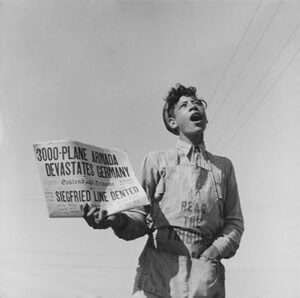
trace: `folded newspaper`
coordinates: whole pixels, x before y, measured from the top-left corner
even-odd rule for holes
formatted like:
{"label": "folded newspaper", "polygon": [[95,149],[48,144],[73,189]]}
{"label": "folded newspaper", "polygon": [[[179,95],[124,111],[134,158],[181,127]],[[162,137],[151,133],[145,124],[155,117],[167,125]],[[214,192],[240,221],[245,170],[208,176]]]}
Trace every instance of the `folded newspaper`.
{"label": "folded newspaper", "polygon": [[101,148],[75,141],[53,141],[38,143],[33,145],[43,186],[49,217],[82,217],[82,207],[87,203],[91,206],[100,207],[106,209],[109,215],[133,208],[143,206],[148,204],[147,196],[137,179],[134,173],[126,153],[122,150]]}

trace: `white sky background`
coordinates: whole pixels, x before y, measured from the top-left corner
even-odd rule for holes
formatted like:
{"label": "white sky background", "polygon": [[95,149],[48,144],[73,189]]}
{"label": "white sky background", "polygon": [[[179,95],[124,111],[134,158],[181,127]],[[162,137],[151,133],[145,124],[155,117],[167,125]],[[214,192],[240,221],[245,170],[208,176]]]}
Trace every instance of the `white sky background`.
{"label": "white sky background", "polygon": [[162,99],[177,82],[197,87],[199,95],[207,99],[209,124],[206,134],[207,150],[232,158],[236,170],[246,227],[240,249],[234,258],[225,262],[227,294],[229,298],[249,298],[300,297],[299,231],[299,156],[300,144],[298,135],[300,107],[300,30],[299,25],[300,1],[264,1],[259,6],[259,1],[30,1],[1,2],[0,105],[0,297],[44,298],[55,297],[130,297],[137,260],[146,238],[128,242],[117,239],[111,231],[94,231],[82,219],[49,219],[32,147],[33,142],[63,139],[72,139],[102,147],[114,147],[126,149],[138,177],[142,158],[148,151],[170,148],[176,144],[176,138],[166,131],[161,120]]}

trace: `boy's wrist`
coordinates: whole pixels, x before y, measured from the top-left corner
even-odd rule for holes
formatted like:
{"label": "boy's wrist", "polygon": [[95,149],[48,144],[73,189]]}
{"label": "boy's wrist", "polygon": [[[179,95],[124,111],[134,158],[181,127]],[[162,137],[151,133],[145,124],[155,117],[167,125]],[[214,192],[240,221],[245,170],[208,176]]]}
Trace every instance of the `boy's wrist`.
{"label": "boy's wrist", "polygon": [[208,259],[211,260],[219,260],[221,258],[218,248],[213,245],[212,245],[206,249],[203,253],[202,255],[203,257]]}
{"label": "boy's wrist", "polygon": [[120,229],[124,228],[127,224],[127,217],[126,215],[122,213],[117,213],[119,214],[115,214],[114,217],[115,217],[111,224],[112,229]]}

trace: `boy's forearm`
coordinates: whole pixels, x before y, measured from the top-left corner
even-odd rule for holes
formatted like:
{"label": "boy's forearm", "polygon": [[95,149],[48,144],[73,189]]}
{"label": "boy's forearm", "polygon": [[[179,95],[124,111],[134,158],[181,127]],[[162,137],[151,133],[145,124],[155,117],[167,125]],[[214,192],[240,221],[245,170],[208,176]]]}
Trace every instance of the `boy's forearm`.
{"label": "boy's forearm", "polygon": [[236,220],[231,224],[227,224],[224,228],[221,234],[213,243],[213,245],[218,249],[221,258],[229,258],[233,256],[236,252],[239,246],[244,229],[243,221],[241,218],[240,220]]}

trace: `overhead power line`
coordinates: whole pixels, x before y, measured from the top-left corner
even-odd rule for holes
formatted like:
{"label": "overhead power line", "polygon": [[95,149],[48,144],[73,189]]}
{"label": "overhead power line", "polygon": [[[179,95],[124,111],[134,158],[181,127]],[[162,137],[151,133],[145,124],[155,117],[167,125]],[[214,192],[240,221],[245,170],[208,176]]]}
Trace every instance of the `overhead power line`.
{"label": "overhead power line", "polygon": [[41,198],[41,195],[16,195],[12,194],[11,196],[11,194],[7,195],[3,194],[5,195],[0,195],[0,200],[24,200],[28,201],[33,200],[37,200]]}
{"label": "overhead power line", "polygon": [[299,28],[300,24],[299,22],[297,25],[283,45],[277,55],[274,59],[270,66],[259,81],[255,88],[244,102],[243,104],[236,115],[232,120],[225,128],[222,132],[221,135],[212,147],[213,150],[219,143],[221,139],[225,136],[226,132],[228,132],[233,123],[235,122],[238,117],[242,112],[251,98],[252,98],[267,76],[272,69],[274,65],[281,55],[284,50],[287,46]]}
{"label": "overhead power line", "polygon": [[16,261],[4,261],[0,260],[0,263],[5,264],[12,264],[17,265],[15,264],[24,265],[40,266],[47,267],[56,267],[75,268],[89,268],[102,270],[117,269],[117,270],[124,269],[131,269],[131,267],[129,266],[108,266],[98,265],[78,264],[72,264],[52,263],[40,263],[28,262],[20,261],[22,262]]}
{"label": "overhead power line", "polygon": [[256,111],[266,98],[269,93],[271,90],[283,75],[289,67],[293,61],[296,57],[300,50],[299,48],[298,48],[295,53],[278,76],[271,85],[267,91],[255,107],[248,116],[242,123],[235,132],[229,140],[222,148],[221,150],[224,150],[232,141],[236,136],[240,130],[244,127],[247,122]]}
{"label": "overhead power line", "polygon": [[[116,257],[116,254],[110,253],[111,254],[105,253],[97,253],[88,251],[86,252],[63,251],[59,251],[51,250],[53,251],[37,250],[30,250],[15,248],[8,248],[0,247],[0,251],[8,252],[16,254],[29,254],[50,255],[59,255],[74,256],[78,256],[99,257]],[[135,255],[125,254],[119,254],[119,256],[124,257],[136,257]]]}
{"label": "overhead power line", "polygon": [[251,52],[243,66],[237,76],[235,80],[229,89],[222,101],[219,107],[213,116],[211,122],[214,121],[214,120],[224,105],[227,100],[229,95],[233,89],[243,73],[250,61],[256,50],[258,46],[262,40],[264,36],[268,30],[276,15],[283,1],[284,0],[281,0],[271,17],[262,33],[258,39],[257,40]]}
{"label": "overhead power line", "polygon": [[226,66],[223,72],[221,77],[218,82],[210,98],[210,99],[209,103],[211,104],[213,102],[215,95],[221,84],[235,56],[239,49],[241,44],[245,37],[254,19],[261,4],[263,0],[260,0],[252,16],[245,29],[243,34],[238,43],[235,49]]}

